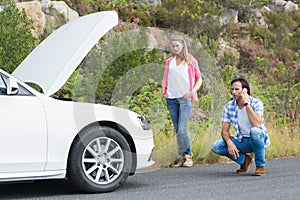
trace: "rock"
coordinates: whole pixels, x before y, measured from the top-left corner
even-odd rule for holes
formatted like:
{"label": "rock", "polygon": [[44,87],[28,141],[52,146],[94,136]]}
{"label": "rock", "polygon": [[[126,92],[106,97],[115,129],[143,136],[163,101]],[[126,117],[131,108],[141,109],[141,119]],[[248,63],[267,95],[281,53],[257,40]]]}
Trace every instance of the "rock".
{"label": "rock", "polygon": [[148,4],[161,4],[161,0],[140,0],[141,3]]}
{"label": "rock", "polygon": [[269,27],[268,26],[265,21],[264,18],[258,9],[254,8],[251,6],[238,6],[238,19],[240,23],[247,23],[258,26],[265,28]]}
{"label": "rock", "polygon": [[16,4],[17,8],[21,10],[24,9],[29,19],[33,20],[34,30],[32,30],[33,35],[38,38],[39,36],[43,35],[46,29],[50,33],[64,24],[68,22],[78,18],[79,14],[75,11],[70,8],[64,1],[54,1],[44,0],[40,1],[34,0],[35,1],[23,2],[17,2]]}
{"label": "rock", "polygon": [[49,1],[49,4],[45,4],[43,4],[47,6],[48,5],[48,8],[44,7],[42,9],[44,10],[49,9],[50,13],[50,15],[55,15],[60,14],[64,16],[67,22],[71,21],[78,18],[79,16],[79,14],[75,11],[70,8],[64,1]]}
{"label": "rock", "polygon": [[256,23],[256,25],[264,28],[268,28],[268,26],[265,21],[264,18],[261,13],[258,9],[254,9],[252,10],[254,17],[254,18],[258,19],[258,22],[254,22],[256,21],[254,20],[250,20],[251,25],[252,24],[255,24]]}
{"label": "rock", "polygon": [[24,9],[29,19],[33,20],[34,23],[33,24],[35,28],[32,32],[33,36],[37,37],[43,32],[46,22],[45,18],[45,14],[42,12],[41,5],[39,1],[32,1],[30,2],[20,2],[16,4],[17,8],[21,10]]}
{"label": "rock", "polygon": [[148,27],[147,29],[148,43],[148,47],[149,49],[156,48],[161,49],[165,49],[170,45],[169,41],[170,42],[168,35],[166,35],[164,31],[163,31],[159,28],[153,27]]}
{"label": "rock", "polygon": [[298,4],[291,2],[293,1],[277,0],[272,0],[270,6],[268,6],[272,9],[271,10],[276,12],[277,11],[283,11],[290,12],[298,10]]}
{"label": "rock", "polygon": [[284,7],[284,11],[289,12],[295,11],[298,10],[298,5],[290,1],[288,1]]}
{"label": "rock", "polygon": [[50,33],[61,26],[68,22],[78,18],[79,16],[79,14],[70,8],[69,7],[64,1],[49,1],[45,0],[42,5],[42,9],[45,13],[47,26],[46,25],[47,30],[45,31],[47,31],[46,35]]}
{"label": "rock", "polygon": [[260,10],[261,13],[268,13],[272,11],[269,7],[265,6],[263,6]]}
{"label": "rock", "polygon": [[217,52],[216,58],[220,65],[224,65],[222,63],[222,61],[225,55],[230,56],[232,56],[234,59],[234,63],[231,64],[237,64],[240,58],[240,54],[238,50],[237,49],[230,46],[229,46],[227,42],[222,39],[220,39],[219,43],[220,43],[218,47],[219,48]]}
{"label": "rock", "polygon": [[284,0],[272,0],[272,3],[276,6],[284,6],[287,2]]}
{"label": "rock", "polygon": [[49,14],[50,0],[41,0],[42,11],[46,14]]}
{"label": "rock", "polygon": [[230,23],[230,22],[235,24],[238,23],[238,11],[231,9],[229,9],[225,16],[220,18],[220,21],[221,25],[226,25],[224,24]]}

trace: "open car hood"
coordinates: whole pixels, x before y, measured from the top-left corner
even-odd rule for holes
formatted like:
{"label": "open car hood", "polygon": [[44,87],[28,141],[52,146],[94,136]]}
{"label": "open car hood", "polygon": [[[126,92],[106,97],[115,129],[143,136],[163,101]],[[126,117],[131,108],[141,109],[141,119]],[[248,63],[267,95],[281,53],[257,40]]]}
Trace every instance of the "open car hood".
{"label": "open car hood", "polygon": [[64,84],[81,62],[88,53],[104,34],[118,24],[118,16],[116,12],[112,11],[104,11],[83,16],[62,26],[51,34],[34,49],[15,70],[12,75],[24,82],[31,82],[40,86],[45,94],[49,96],[58,91]]}

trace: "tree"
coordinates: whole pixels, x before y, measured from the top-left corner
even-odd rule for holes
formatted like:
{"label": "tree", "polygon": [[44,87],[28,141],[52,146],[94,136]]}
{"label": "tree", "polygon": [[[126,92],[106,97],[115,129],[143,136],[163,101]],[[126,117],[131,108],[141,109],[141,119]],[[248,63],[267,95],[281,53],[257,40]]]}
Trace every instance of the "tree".
{"label": "tree", "polygon": [[33,22],[27,18],[27,16],[24,10],[19,11],[14,1],[12,0],[0,0],[0,46],[0,68],[1,68],[10,73],[14,70],[31,51],[36,45],[38,41],[32,34],[31,31],[33,28]]}

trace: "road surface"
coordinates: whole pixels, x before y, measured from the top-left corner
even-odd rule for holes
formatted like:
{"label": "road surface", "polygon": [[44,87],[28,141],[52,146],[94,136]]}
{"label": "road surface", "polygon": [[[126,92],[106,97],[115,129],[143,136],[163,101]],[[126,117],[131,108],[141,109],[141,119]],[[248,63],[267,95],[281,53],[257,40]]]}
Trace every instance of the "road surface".
{"label": "road surface", "polygon": [[110,193],[96,194],[78,194],[65,180],[42,181],[31,183],[0,184],[0,199],[25,199],[78,200],[82,200],[99,199],[104,200],[108,199],[117,200],[174,200],[178,199],[201,200],[230,200],[234,199],[257,200],[277,200],[300,199],[300,157],[293,158],[287,158],[271,159],[267,160],[266,175],[262,177],[252,176],[255,170],[255,166],[251,165],[249,174],[239,175],[234,172],[239,166],[234,163],[195,166],[191,168],[164,168],[136,174],[132,176],[119,188],[115,191]]}

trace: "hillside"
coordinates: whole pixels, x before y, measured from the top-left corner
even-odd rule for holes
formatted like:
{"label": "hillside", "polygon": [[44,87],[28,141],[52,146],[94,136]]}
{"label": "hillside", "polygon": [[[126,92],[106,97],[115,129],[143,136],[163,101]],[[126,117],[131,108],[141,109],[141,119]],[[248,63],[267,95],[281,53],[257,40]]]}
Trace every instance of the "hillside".
{"label": "hillside", "polygon": [[[250,81],[252,94],[264,102],[266,123],[272,142],[271,148],[267,153],[268,157],[300,155],[300,127],[300,18],[299,1],[269,0],[195,0],[184,1],[180,0],[145,0],[141,1],[127,0],[98,0],[36,1],[23,1],[16,4],[19,9],[24,8],[28,17],[33,20],[24,25],[24,33],[7,23],[15,17],[0,17],[0,25],[13,28],[0,30],[1,42],[0,47],[0,64],[6,71],[11,71],[19,64],[35,45],[60,26],[78,17],[89,13],[106,10],[114,10],[118,12],[120,21],[114,32],[107,35],[84,61],[60,91],[54,96],[127,107],[146,116],[154,130],[157,149],[156,153],[157,159],[168,164],[169,159],[173,153],[173,129],[165,106],[165,102],[161,95],[161,82],[165,59],[170,55],[168,40],[170,32],[183,35],[190,40],[188,45],[192,53],[198,60],[204,79],[203,86],[198,93],[199,101],[194,104],[192,120],[190,124],[195,155],[199,162],[215,162],[218,158],[209,155],[209,148],[212,140],[220,136],[220,113],[224,103],[231,98],[229,84],[233,77],[240,75],[245,77]],[[26,45],[15,48],[21,39]],[[159,155],[160,150],[170,149],[165,153]],[[21,20],[12,24],[20,23],[25,20],[20,16]],[[36,43],[29,35],[34,36]],[[8,34],[11,39],[7,41]]]}

